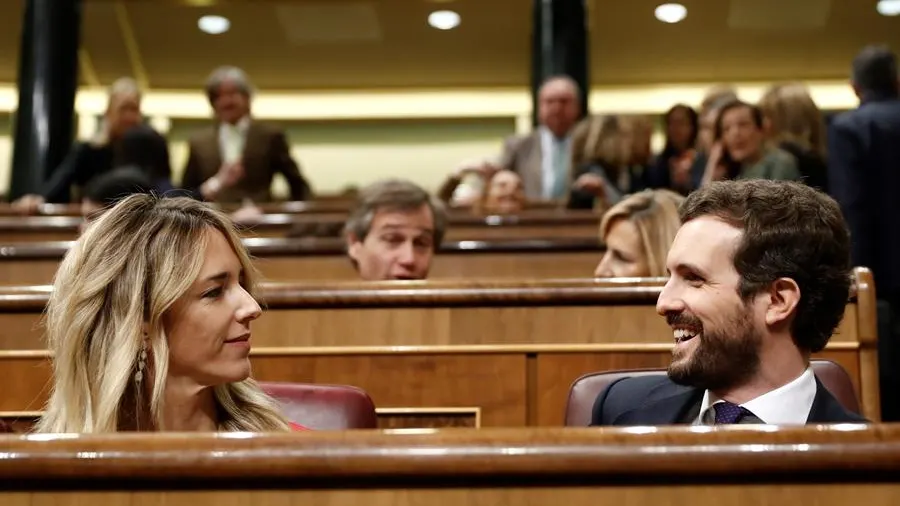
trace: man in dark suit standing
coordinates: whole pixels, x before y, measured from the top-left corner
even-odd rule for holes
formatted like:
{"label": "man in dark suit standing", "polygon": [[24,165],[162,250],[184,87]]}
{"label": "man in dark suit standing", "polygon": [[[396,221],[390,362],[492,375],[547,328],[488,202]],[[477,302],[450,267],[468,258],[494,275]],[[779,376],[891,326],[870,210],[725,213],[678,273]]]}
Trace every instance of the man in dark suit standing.
{"label": "man in dark suit standing", "polygon": [[593,409],[592,425],[643,425],[760,423],[780,425],[864,421],[859,417],[846,411],[816,378],[809,364],[810,355],[824,348],[843,316],[850,289],[849,235],[836,201],[805,185],[786,181],[746,180],[713,183],[692,193],[680,208],[681,226],[666,260],[669,278],[658,299],[657,310],[671,326],[675,345],[667,377],[631,377],[614,383],[598,396]]}
{"label": "man in dark suit standing", "polygon": [[852,260],[854,264],[871,268],[875,278],[878,298],[879,328],[879,349],[881,384],[882,418],[886,421],[900,421],[900,306],[900,196],[900,100],[898,91],[897,58],[888,48],[871,46],[862,50],[854,60],[852,82],[854,90],[860,101],[860,107],[835,117],[830,126],[828,140],[830,190],[840,204],[851,231]]}
{"label": "man in dark suit standing", "polygon": [[215,125],[196,134],[189,142],[189,158],[183,176],[182,186],[200,193],[204,200],[230,203],[271,201],[270,187],[275,174],[280,173],[285,177],[289,186],[292,200],[306,200],[310,195],[310,188],[291,156],[284,132],[273,126],[253,120],[250,114],[251,85],[243,71],[234,67],[222,67],[212,73],[206,87],[206,93],[217,120]]}

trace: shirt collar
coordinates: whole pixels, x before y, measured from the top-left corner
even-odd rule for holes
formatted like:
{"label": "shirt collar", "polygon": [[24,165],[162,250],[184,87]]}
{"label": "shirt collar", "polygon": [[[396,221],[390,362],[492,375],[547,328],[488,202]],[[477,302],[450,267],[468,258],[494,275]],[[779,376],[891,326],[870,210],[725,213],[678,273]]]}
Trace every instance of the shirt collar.
{"label": "shirt collar", "polygon": [[[813,370],[808,367],[800,376],[788,383],[741,405],[751,412],[765,424],[780,425],[799,425],[806,424],[817,390],[817,386]],[[714,418],[714,405],[723,401],[710,391],[706,389],[701,404],[699,422],[704,423],[710,423]]]}
{"label": "shirt collar", "polygon": [[226,123],[221,124],[227,128],[233,129],[243,134],[247,132],[251,121],[249,115],[244,115],[238,122],[233,125]]}

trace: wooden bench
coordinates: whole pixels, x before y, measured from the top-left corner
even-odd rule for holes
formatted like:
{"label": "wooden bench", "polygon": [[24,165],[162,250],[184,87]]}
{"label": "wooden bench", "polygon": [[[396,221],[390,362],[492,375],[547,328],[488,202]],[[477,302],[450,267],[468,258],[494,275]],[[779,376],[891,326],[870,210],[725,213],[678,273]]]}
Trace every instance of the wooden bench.
{"label": "wooden bench", "polygon": [[230,438],[212,434],[144,434],[42,438],[0,437],[4,458],[0,460],[0,502],[5,506],[51,504],[55,506],[139,504],[143,506],[193,506],[199,504],[257,505],[262,504],[347,506],[478,505],[544,506],[550,504],[593,506],[600,504],[643,506],[746,506],[795,504],[893,506],[900,495],[900,427],[823,426],[799,428],[723,427],[701,432],[689,428],[629,429],[587,429],[449,430],[419,433],[364,431],[242,435]]}
{"label": "wooden bench", "polygon": [[[544,239],[561,238],[596,238],[598,234],[599,216],[590,212],[574,212],[566,213],[551,212],[544,214],[534,214],[519,216],[479,216],[460,214],[451,215],[446,235],[446,240]],[[347,218],[347,213],[324,213],[320,214],[267,214],[261,217],[258,224],[244,228],[243,233],[249,237],[340,237]],[[24,217],[0,216],[0,243],[10,243],[52,241],[69,241],[77,238],[83,218],[76,216],[34,216]]]}
{"label": "wooden bench", "polygon": [[[577,239],[483,241],[445,241],[435,258],[430,275],[431,279],[490,278],[565,278],[591,276],[603,253],[603,248],[595,238]],[[333,238],[303,239],[249,238],[244,240],[264,278],[273,281],[347,281],[358,280],[358,275],[346,255],[344,241]],[[64,254],[71,246],[71,241],[57,242],[0,244],[0,285],[29,285],[50,284]]]}
{"label": "wooden bench", "polygon": [[[446,282],[311,286],[271,285],[264,290],[269,310],[253,326],[253,375],[263,381],[354,384],[368,391],[379,408],[382,427],[489,426],[562,426],[565,402],[572,380],[593,371],[666,367],[673,347],[671,330],[653,308],[663,281],[550,280],[529,282]],[[0,408],[7,418],[30,416],[43,405],[49,374],[49,359],[36,324],[47,297],[47,291],[7,289],[0,301],[0,376],[6,379],[6,394],[0,397]],[[879,406],[874,289],[869,271],[857,268],[854,298],[848,304],[844,320],[826,350],[814,356],[839,362],[852,378],[865,416],[878,420]]]}

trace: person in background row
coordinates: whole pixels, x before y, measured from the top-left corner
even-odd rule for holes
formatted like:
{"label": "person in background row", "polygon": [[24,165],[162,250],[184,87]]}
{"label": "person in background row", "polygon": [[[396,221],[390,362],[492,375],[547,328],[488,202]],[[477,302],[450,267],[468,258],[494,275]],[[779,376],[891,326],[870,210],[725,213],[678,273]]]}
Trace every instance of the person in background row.
{"label": "person in background row", "polygon": [[600,236],[606,250],[594,273],[594,277],[603,278],[628,277],[666,277],[665,259],[680,225],[678,209],[684,199],[680,194],[664,189],[655,190],[645,190],[627,197],[608,210],[604,215],[600,227]]}
{"label": "person in background row", "polygon": [[82,215],[89,221],[93,220],[103,211],[113,206],[119,201],[132,194],[149,194],[155,190],[151,180],[143,170],[135,166],[125,166],[95,177],[85,188],[82,196],[81,209]]}
{"label": "person in background row", "polygon": [[519,175],[509,170],[502,170],[494,173],[486,183],[486,188],[480,200],[474,210],[479,214],[514,214],[520,212],[526,205],[523,182]]}
{"label": "person in background row", "polygon": [[256,271],[229,218],[209,206],[190,198],[160,198],[150,195],[130,195],[97,219],[73,245],[59,267],[47,307],[46,334],[53,364],[52,390],[36,429],[40,433],[110,433],[126,431],[199,431],[282,432],[304,429],[286,420],[277,401],[266,395],[250,375],[250,324],[262,314],[254,295]]}
{"label": "person in background row", "polygon": [[654,163],[647,172],[644,179],[648,188],[668,188],[683,194],[689,193],[693,188],[691,176],[691,170],[696,154],[696,147],[699,128],[699,120],[697,112],[689,106],[682,104],[678,104],[671,108],[664,116],[666,139],[665,147]]}
{"label": "person in background row", "polygon": [[691,190],[698,188],[702,185],[703,178],[708,163],[709,155],[715,143],[715,137],[716,123],[721,107],[726,104],[738,99],[736,92],[733,88],[726,86],[717,86],[708,90],[701,103],[698,115],[699,120],[695,156],[690,169],[691,179]]}
{"label": "person in background row", "polygon": [[801,176],[794,158],[788,153],[778,148],[767,145],[765,137],[764,119],[761,111],[757,106],[736,100],[721,106],[716,124],[715,143],[709,154],[709,158],[703,180],[704,184],[723,179],[754,179],[799,180]]}
{"label": "person in background row", "polygon": [[565,200],[569,195],[571,146],[571,132],[579,119],[581,108],[581,91],[577,83],[569,76],[557,76],[546,79],[540,88],[538,96],[538,119],[540,126],[530,134],[512,137],[505,140],[502,154],[498,163],[500,167],[518,173],[523,180],[526,197],[531,200]]}
{"label": "person in background row", "polygon": [[361,191],[357,205],[351,212],[345,226],[345,235],[349,258],[363,280],[371,281],[390,280],[414,280],[427,278],[434,254],[442,242],[447,226],[446,212],[442,203],[422,188],[408,181],[392,179],[374,183]]}
{"label": "person in background row", "polygon": [[486,183],[501,169],[495,160],[485,158],[466,161],[460,164],[442,184],[437,194],[438,198],[452,207],[466,207],[476,205],[481,201],[487,188]]}
{"label": "person in background row", "polygon": [[595,399],[592,426],[618,426],[686,424],[701,425],[747,423],[787,425],[865,422],[863,418],[846,410],[820,382],[810,367],[810,355],[824,349],[844,315],[851,286],[850,237],[839,207],[830,197],[805,185],[786,181],[749,180],[712,183],[690,194],[679,209],[681,224],[665,263],[670,274],[657,302],[657,311],[671,327],[674,346],[667,376],[632,377],[612,383]]}
{"label": "person in background row", "polygon": [[632,192],[637,179],[629,170],[633,152],[633,138],[627,124],[620,116],[592,116],[579,123],[575,128],[572,135],[572,157],[571,164],[573,171],[570,177],[570,194],[567,209],[594,209],[601,212],[618,202],[624,195]]}
{"label": "person in background row", "polygon": [[826,135],[823,116],[804,85],[797,83],[775,85],[768,89],[759,102],[759,106],[765,118],[769,138],[776,146],[793,155],[797,162],[798,169],[805,183],[813,187],[827,192]]}
{"label": "person in background row", "polygon": [[120,142],[124,134],[132,128],[142,123],[141,106],[141,92],[136,82],[129,78],[120,78],[114,82],[108,91],[108,101],[100,132],[87,142],[78,142],[61,164],[44,184],[38,193],[25,195],[13,202],[11,207],[24,214],[35,214],[42,204],[49,202],[56,203],[70,202],[72,185],[84,187],[89,181],[98,175],[109,171],[118,165],[117,160],[121,150]]}
{"label": "person in background row", "polygon": [[887,421],[900,421],[900,197],[900,88],[898,84],[898,67],[896,55],[887,47],[871,46],[863,49],[854,59],[852,67],[852,86],[860,102],[859,108],[839,115],[832,121],[828,135],[829,168],[829,190],[840,204],[851,231],[852,257],[854,265],[872,268],[878,297],[878,352],[881,389],[882,420]]}
{"label": "person in background row", "polygon": [[268,202],[272,200],[270,190],[273,178],[279,172],[286,178],[292,200],[307,200],[312,191],[291,156],[284,132],[276,127],[254,120],[251,115],[252,86],[244,72],[236,67],[221,67],[212,73],[206,84],[206,94],[215,114],[216,124],[192,137],[189,142],[189,158],[183,175],[182,188],[197,189],[196,196],[208,201],[223,203]]}

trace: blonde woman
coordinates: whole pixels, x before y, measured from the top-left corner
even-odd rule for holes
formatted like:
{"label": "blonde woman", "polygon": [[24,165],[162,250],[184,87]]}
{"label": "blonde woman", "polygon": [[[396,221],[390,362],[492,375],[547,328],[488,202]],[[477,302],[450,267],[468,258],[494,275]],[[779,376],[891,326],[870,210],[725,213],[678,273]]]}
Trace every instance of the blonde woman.
{"label": "blonde woman", "polygon": [[797,161],[799,170],[806,184],[827,192],[826,136],[823,116],[804,85],[797,83],[776,84],[765,92],[758,105],[765,117],[769,139],[779,147],[793,155]]}
{"label": "blonde woman", "polygon": [[600,226],[601,240],[605,243],[606,251],[595,271],[595,277],[607,278],[614,277],[658,277],[666,275],[665,261],[669,249],[680,226],[678,209],[685,197],[668,190],[658,189],[644,191],[628,196],[610,209],[604,216]]}
{"label": "blonde woman", "polygon": [[89,141],[77,143],[69,154],[37,194],[29,194],[21,197],[12,203],[13,207],[23,214],[35,214],[44,202],[69,202],[71,185],[83,186],[96,175],[106,172],[114,168],[117,151],[117,144],[128,130],[142,122],[140,106],[141,100],[141,92],[136,82],[129,78],[121,78],[113,83],[108,92],[108,103],[100,132]]}
{"label": "blonde woman", "polygon": [[619,201],[624,194],[630,193],[635,180],[630,172],[629,167],[634,149],[632,124],[618,116],[595,116],[585,119],[576,126],[572,135],[572,189],[567,206],[570,209],[595,209],[601,211]]}
{"label": "blonde woman", "polygon": [[260,316],[260,308],[253,296],[255,271],[227,216],[189,198],[162,199],[149,195],[130,195],[88,227],[60,264],[47,309],[46,334],[53,357],[53,389],[36,430],[47,433],[108,433],[122,431],[283,431],[303,429],[288,422],[272,399],[250,378],[250,323]]}

